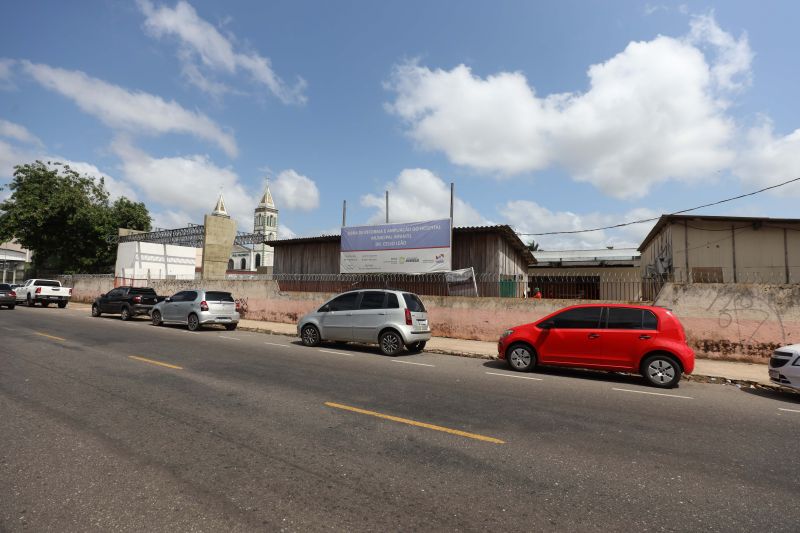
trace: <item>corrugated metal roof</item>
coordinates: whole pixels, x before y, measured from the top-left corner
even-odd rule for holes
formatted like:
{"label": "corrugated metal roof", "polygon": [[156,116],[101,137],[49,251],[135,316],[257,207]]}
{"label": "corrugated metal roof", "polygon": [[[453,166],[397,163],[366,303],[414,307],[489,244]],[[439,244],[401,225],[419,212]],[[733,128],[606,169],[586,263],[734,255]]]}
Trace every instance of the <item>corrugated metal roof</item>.
{"label": "corrugated metal roof", "polygon": [[608,261],[632,261],[640,258],[641,254],[637,249],[633,248],[607,249],[578,250],[558,250],[534,251],[533,254],[539,263],[550,262],[585,262]]}

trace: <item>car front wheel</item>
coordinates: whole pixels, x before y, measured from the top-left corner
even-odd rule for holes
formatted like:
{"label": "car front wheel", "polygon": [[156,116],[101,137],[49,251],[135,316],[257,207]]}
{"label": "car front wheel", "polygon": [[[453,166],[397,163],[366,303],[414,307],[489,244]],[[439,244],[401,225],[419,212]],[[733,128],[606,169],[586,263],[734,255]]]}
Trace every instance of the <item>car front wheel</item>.
{"label": "car front wheel", "polygon": [[153,311],[151,315],[152,324],[156,326],[160,326],[163,325],[161,314],[159,311]]}
{"label": "car front wheel", "polygon": [[91,309],[91,316],[94,317],[99,317],[101,316],[101,312],[98,305],[93,305]]}
{"label": "car front wheel", "polygon": [[536,364],[536,357],[534,351],[530,346],[523,344],[514,344],[508,348],[506,355],[506,359],[511,369],[518,371],[528,371],[534,368]]}
{"label": "car front wheel", "polygon": [[301,331],[301,338],[304,345],[313,347],[318,345],[321,341],[319,330],[314,326],[309,324],[303,327]]}
{"label": "car front wheel", "polygon": [[676,386],[681,378],[682,371],[679,364],[670,356],[663,354],[658,354],[647,357],[642,364],[642,374],[650,385],[661,388],[671,388]]}

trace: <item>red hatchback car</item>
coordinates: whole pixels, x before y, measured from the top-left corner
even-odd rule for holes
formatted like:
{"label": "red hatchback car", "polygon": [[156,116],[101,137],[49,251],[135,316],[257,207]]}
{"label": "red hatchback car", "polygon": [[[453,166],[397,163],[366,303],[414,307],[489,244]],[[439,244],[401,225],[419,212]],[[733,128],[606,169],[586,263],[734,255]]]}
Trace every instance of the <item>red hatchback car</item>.
{"label": "red hatchback car", "polygon": [[658,307],[617,304],[574,305],[553,313],[533,323],[515,327],[506,331],[499,340],[498,349],[499,359],[505,359],[513,370],[526,371],[533,369],[537,364],[588,368],[602,370],[640,373],[652,385],[664,388],[676,387],[683,373],[690,374],[694,368],[695,354],[688,345],[683,327],[671,311]]}

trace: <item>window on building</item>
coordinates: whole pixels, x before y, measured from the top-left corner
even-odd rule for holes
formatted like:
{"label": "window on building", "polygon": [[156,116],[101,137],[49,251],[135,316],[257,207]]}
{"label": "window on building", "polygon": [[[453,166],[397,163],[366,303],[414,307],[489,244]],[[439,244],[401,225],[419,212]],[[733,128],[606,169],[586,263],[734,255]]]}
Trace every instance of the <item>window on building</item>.
{"label": "window on building", "polygon": [[246,259],[244,258],[241,259],[241,264],[240,268],[243,270],[247,269],[246,268]]}
{"label": "window on building", "polygon": [[261,256],[260,254],[256,254],[255,259],[255,268],[259,268],[261,265]]}
{"label": "window on building", "polygon": [[233,270],[234,268],[234,263],[233,259],[229,259],[227,269],[229,270]]}

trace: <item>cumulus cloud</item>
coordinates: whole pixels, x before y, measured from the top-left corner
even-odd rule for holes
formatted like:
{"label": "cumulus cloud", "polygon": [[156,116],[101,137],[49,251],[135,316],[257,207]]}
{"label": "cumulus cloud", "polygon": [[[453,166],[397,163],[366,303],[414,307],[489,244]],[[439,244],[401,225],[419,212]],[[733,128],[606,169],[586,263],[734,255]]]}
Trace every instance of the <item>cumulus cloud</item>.
{"label": "cumulus cloud", "polygon": [[[404,169],[393,183],[386,184],[389,195],[389,214],[391,223],[448,218],[450,207],[450,186],[428,169]],[[485,218],[473,207],[457,197],[454,206],[454,226],[475,226],[492,224]],[[385,223],[385,196],[368,194],[361,197],[361,205],[376,210],[368,221],[372,224]]]}
{"label": "cumulus cloud", "polygon": [[236,156],[238,151],[233,135],[225,131],[211,119],[202,113],[185,109],[175,101],[166,101],[158,96],[138,91],[132,91],[89,76],[80,71],[73,71],[22,61],[24,71],[44,87],[57,92],[71,99],[85,112],[94,116],[107,125],[115,129],[154,135],[169,133],[179,133],[188,134],[215,143],[231,157]]}
{"label": "cumulus cloud", "polygon": [[132,187],[141,192],[147,201],[167,209],[191,216],[190,220],[201,222],[203,215],[211,212],[221,190],[223,194],[228,212],[245,231],[251,231],[253,220],[253,211],[257,202],[255,195],[249,193],[241,183],[236,173],[232,169],[216,166],[207,155],[194,155],[158,158],[153,157],[133,145],[130,140],[124,137],[118,137],[112,142],[111,151],[121,159],[122,178]]}
{"label": "cumulus cloud", "polygon": [[25,127],[15,123],[1,119],[0,120],[0,136],[4,137],[25,143],[42,146],[42,142],[39,138],[29,132]]}
{"label": "cumulus cloud", "polygon": [[[800,128],[785,136],[775,135],[772,121],[763,116],[761,123],[749,130],[745,144],[734,171],[745,183],[763,187],[774,185],[791,179],[800,177]],[[780,195],[790,194],[794,196],[800,196],[800,185],[794,184],[780,189]]]}
{"label": "cumulus cloud", "polygon": [[12,71],[14,64],[15,66],[16,61],[8,58],[0,58],[0,89],[8,90],[14,88],[14,85],[12,81],[12,77],[13,73]]}
{"label": "cumulus cloud", "polygon": [[[660,212],[645,208],[633,209],[622,215],[593,212],[581,214],[568,211],[552,211],[532,201],[524,200],[514,200],[506,203],[501,209],[504,222],[511,226],[519,233],[543,233],[581,230],[658,217]],[[617,229],[574,234],[543,236],[522,236],[524,243],[534,239],[543,250],[597,249],[612,246],[616,248],[636,248],[656,222],[650,222]]]}
{"label": "cumulus cloud", "polygon": [[[725,90],[737,88],[749,74],[751,54],[746,35],[737,40],[719,28],[711,15],[694,19],[688,38],[659,37],[647,42],[631,42],[621,53],[588,69],[588,91],[539,96],[521,72],[503,72],[481,78],[463,64],[449,70],[431,69],[412,61],[396,67],[387,86],[396,96],[386,108],[406,123],[410,137],[423,148],[443,152],[452,162],[500,177],[557,166],[566,168],[576,180],[592,183],[608,195],[620,198],[644,197],[654,185],[671,179],[696,180],[731,164],[734,157],[729,145],[735,133],[735,124],[726,114]],[[714,60],[708,61],[700,46],[715,52]]]}
{"label": "cumulus cloud", "polygon": [[184,74],[189,81],[205,91],[217,96],[231,90],[226,84],[211,79],[206,73],[221,72],[232,76],[239,71],[245,71],[254,82],[264,87],[284,103],[302,104],[306,102],[305,90],[306,82],[300,77],[293,87],[288,85],[274,72],[269,59],[255,52],[247,52],[237,51],[233,38],[225,36],[211,24],[199,16],[197,12],[187,1],[179,0],[173,9],[164,5],[156,6],[148,0],[138,0],[140,11],[145,15],[145,29],[156,38],[167,36],[176,37],[180,44],[178,56],[183,64]]}
{"label": "cumulus cloud", "polygon": [[310,211],[319,207],[319,191],[314,181],[303,175],[298,174],[295,170],[290,169],[282,172],[271,182],[270,187],[278,208],[283,209],[306,211]]}

